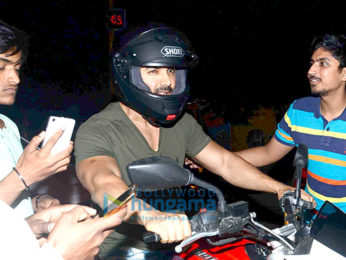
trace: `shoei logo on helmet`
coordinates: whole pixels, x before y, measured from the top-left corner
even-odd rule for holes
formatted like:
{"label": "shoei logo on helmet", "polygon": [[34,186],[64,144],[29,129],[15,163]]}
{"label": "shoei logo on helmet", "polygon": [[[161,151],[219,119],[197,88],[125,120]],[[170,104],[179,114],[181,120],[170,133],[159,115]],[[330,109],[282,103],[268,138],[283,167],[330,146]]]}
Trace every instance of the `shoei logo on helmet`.
{"label": "shoei logo on helmet", "polygon": [[175,46],[165,46],[161,49],[161,53],[166,57],[183,57],[184,55],[184,51],[181,47]]}
{"label": "shoei logo on helmet", "polygon": [[175,114],[171,114],[167,115],[166,120],[168,121],[173,120],[177,117],[176,116]]}

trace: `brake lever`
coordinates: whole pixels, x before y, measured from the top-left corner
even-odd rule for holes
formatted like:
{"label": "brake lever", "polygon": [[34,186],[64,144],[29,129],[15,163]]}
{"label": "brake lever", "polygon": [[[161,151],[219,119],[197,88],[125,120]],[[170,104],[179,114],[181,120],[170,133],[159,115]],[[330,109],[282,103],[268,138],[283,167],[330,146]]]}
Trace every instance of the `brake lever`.
{"label": "brake lever", "polygon": [[277,234],[268,228],[257,222],[253,219],[257,216],[256,215],[253,211],[253,213],[250,213],[250,219],[251,223],[252,223],[256,226],[257,226],[262,229],[269,233],[278,239],[290,249],[293,251],[294,251],[296,245],[290,241],[286,240],[285,238],[280,235]]}
{"label": "brake lever", "polygon": [[184,247],[188,245],[201,238],[206,237],[215,236],[219,234],[219,230],[215,231],[201,232],[196,233],[185,239],[178,245],[175,248],[175,252],[177,253],[181,253],[183,248]]}
{"label": "brake lever", "polygon": [[[178,245],[175,248],[176,253],[181,253],[183,248],[184,247],[201,238],[206,237],[214,236],[219,234],[219,230],[217,230],[215,231],[195,232],[189,237],[185,239]],[[159,242],[161,239],[159,235],[155,233],[151,232],[145,232],[143,236],[143,238],[144,242],[148,243]]]}
{"label": "brake lever", "polygon": [[[198,219],[197,215],[192,222],[192,228],[197,231],[191,236],[182,241],[179,245],[175,247],[175,252],[180,253],[183,247],[203,237],[222,236],[226,234],[233,234],[238,232],[249,222],[251,214],[248,211],[248,203],[243,201],[239,201],[228,205],[228,211],[221,216],[215,212],[205,212],[200,214]],[[209,226],[204,225],[210,218],[214,216],[214,221],[208,222]],[[197,228],[202,226],[204,229]]]}

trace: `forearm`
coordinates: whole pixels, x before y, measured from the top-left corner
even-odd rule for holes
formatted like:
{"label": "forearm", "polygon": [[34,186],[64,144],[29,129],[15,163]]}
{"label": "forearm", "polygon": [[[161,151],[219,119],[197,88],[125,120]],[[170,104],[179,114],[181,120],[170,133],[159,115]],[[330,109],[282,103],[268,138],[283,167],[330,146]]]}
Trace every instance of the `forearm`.
{"label": "forearm", "polygon": [[275,193],[279,194],[280,191],[290,188],[290,187],[278,181],[261,172],[257,169],[252,166],[243,159],[238,157],[226,162],[224,166],[220,169],[219,173],[225,180],[234,185],[245,189],[261,191]]}
{"label": "forearm", "polygon": [[230,183],[236,186],[247,189],[254,190],[277,193],[281,190],[289,187],[264,174],[241,157],[223,148],[212,140],[195,158],[199,163],[210,171],[221,176],[223,178]]}
{"label": "forearm", "polygon": [[278,161],[281,159],[295,147],[291,146],[285,145],[279,142],[273,137],[266,145],[235,152],[235,154],[236,154],[244,159],[248,162],[256,167],[260,167],[269,165]]}
{"label": "forearm", "polygon": [[120,179],[115,176],[103,174],[98,176],[93,177],[89,185],[85,186],[89,191],[92,199],[95,202],[102,208],[105,208],[105,200],[109,203],[111,202],[110,199],[119,197],[124,191],[128,188],[126,184]]}
{"label": "forearm", "polygon": [[[84,162],[80,163],[77,168],[77,174],[82,184],[90,193],[93,201],[97,203],[103,210],[106,206],[106,202],[108,207],[112,202],[111,198],[117,198],[124,192],[129,188],[124,181],[120,178],[120,174],[117,168],[111,166],[113,162],[109,159],[106,158],[98,163],[94,163],[88,164]],[[124,219],[133,222],[133,221],[137,222],[142,223],[141,221],[144,217],[145,213],[143,209],[150,206],[145,207],[143,201],[136,198],[128,202],[127,213]]]}
{"label": "forearm", "polygon": [[15,173],[13,169],[0,183],[0,199],[9,205],[11,205],[25,188],[26,188],[24,184],[16,173]]}
{"label": "forearm", "polygon": [[260,146],[258,147],[250,148],[245,150],[234,152],[234,154],[238,155],[251,164],[256,167],[260,167],[268,165],[274,162],[267,152],[265,146]]}
{"label": "forearm", "polygon": [[[95,181],[95,186],[90,190],[93,190],[92,195],[92,199],[104,210],[106,202],[109,207],[112,202],[111,198],[107,194],[114,198],[118,197],[129,188],[127,186],[121,179],[113,178],[108,178],[108,181],[102,183]],[[146,220],[150,218],[154,210],[151,206],[147,204],[142,200],[138,198],[134,198],[127,203],[127,212],[124,220],[129,222],[141,224],[145,224]],[[150,209],[152,210],[145,210]]]}

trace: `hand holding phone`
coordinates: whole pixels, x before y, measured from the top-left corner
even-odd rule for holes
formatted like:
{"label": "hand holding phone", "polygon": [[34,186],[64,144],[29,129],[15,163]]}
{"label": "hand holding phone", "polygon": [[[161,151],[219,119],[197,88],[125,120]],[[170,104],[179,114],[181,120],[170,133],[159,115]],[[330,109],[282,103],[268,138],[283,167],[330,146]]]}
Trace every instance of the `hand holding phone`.
{"label": "hand holding phone", "polygon": [[58,129],[63,129],[63,133],[62,135],[55,144],[51,151],[51,154],[55,154],[67,148],[68,145],[71,139],[73,131],[75,124],[75,120],[70,118],[60,117],[54,116],[50,116],[47,125],[45,137],[42,144],[43,148],[47,142]]}
{"label": "hand holding phone", "polygon": [[137,187],[135,186],[137,185],[132,185],[122,194],[110,205],[109,210],[104,216],[105,217],[112,215],[119,211],[125,207],[127,202],[134,197],[135,197]]}

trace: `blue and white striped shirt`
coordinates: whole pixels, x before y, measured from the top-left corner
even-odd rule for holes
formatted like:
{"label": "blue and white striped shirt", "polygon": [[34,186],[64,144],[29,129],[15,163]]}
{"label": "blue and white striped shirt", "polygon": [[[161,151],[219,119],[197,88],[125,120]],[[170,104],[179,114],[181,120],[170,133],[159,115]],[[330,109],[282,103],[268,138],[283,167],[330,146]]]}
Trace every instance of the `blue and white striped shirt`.
{"label": "blue and white striped shirt", "polygon": [[320,97],[306,97],[294,101],[279,124],[275,134],[276,140],[283,144],[291,146],[298,146],[298,144],[307,144],[309,157],[307,169],[308,176],[307,179],[306,191],[312,195],[317,203],[317,210],[321,207],[326,200],[330,201],[346,213],[346,108],[339,117],[334,119],[329,122],[321,115],[320,108]]}

